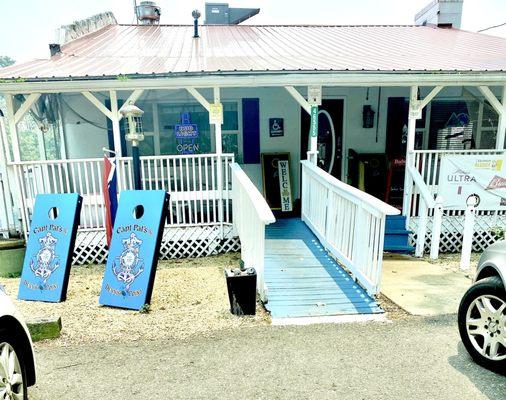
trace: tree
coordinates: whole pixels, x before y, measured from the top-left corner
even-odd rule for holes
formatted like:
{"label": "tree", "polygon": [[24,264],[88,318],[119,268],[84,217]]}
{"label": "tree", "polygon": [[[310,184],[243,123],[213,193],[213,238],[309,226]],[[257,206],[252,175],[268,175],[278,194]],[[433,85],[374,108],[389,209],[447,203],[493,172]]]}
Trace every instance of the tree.
{"label": "tree", "polygon": [[9,66],[15,63],[15,60],[14,60],[8,56],[0,56],[0,68]]}

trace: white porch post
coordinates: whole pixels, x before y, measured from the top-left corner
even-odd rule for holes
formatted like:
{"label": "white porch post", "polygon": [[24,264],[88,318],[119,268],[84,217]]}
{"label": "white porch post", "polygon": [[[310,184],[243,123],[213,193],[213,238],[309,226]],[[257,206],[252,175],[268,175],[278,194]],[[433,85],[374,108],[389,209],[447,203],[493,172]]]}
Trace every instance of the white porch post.
{"label": "white porch post", "polygon": [[502,111],[499,115],[498,128],[496,140],[496,150],[500,150],[504,149],[506,134],[506,85],[503,85],[502,92]]}
{"label": "white porch post", "polygon": [[119,123],[120,119],[120,115],[118,111],[118,106],[117,95],[116,91],[112,90],[110,91],[111,113],[111,118],[113,134],[114,144],[114,150],[117,156],[122,156],[121,147],[121,132]]}
{"label": "white porch post", "polygon": [[415,142],[415,138],[417,115],[421,111],[418,99],[418,86],[412,86],[410,90],[409,112],[408,117],[408,126],[406,150],[406,162],[404,186],[403,203],[403,216],[409,216],[410,210],[410,198],[412,193],[413,183],[408,171],[408,166],[413,164],[413,154]]}
{"label": "white porch post", "polygon": [[13,101],[13,96],[10,94],[6,94],[7,118],[9,126],[9,131],[11,136],[11,140],[13,152],[13,162],[20,162],[20,155],[19,140],[17,132],[17,124],[15,120],[15,117]]}
{"label": "white porch post", "polygon": [[500,102],[493,93],[488,86],[480,86],[478,87],[481,92],[498,114],[499,118],[498,125],[498,129],[496,139],[496,149],[500,150],[504,149],[504,145],[506,134],[506,85],[503,85],[502,90],[502,98]]}
{"label": "white porch post", "polygon": [[[217,157],[217,180],[219,201],[218,202],[219,207],[218,212],[218,217],[220,224],[221,239],[224,235],[223,224],[223,179],[222,150],[222,130],[223,116],[220,121],[214,123],[215,131],[215,149]],[[215,86],[213,90],[214,100],[214,105],[221,104],[220,93],[220,88]]]}

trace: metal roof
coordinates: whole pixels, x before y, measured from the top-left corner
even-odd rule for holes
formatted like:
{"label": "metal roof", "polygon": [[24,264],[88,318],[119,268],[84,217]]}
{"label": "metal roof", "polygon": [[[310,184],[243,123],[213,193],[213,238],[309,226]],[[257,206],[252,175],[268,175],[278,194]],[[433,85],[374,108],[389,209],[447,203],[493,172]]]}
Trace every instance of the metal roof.
{"label": "metal roof", "polygon": [[0,79],[14,78],[33,79],[54,78],[58,79],[128,75],[163,75],[180,73],[193,74],[224,72],[235,73],[251,73],[297,71],[372,71],[397,72],[416,71],[420,72],[443,71],[506,71],[506,39],[454,29],[444,29],[427,26],[258,26],[246,25],[224,26],[200,26],[200,38],[193,39],[193,26],[168,26],[111,25],[61,46],[61,53],[48,59],[32,61],[0,69]]}

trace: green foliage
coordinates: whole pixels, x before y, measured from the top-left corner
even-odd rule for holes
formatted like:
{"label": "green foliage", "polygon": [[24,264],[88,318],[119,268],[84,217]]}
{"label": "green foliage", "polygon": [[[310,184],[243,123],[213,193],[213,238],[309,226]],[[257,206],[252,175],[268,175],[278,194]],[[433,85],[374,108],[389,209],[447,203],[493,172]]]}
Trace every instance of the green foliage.
{"label": "green foliage", "polygon": [[8,56],[0,56],[0,68],[9,66],[15,63],[15,60],[14,60]]}
{"label": "green foliage", "polygon": [[119,75],[115,78],[117,78],[117,80],[122,81],[128,81],[130,78],[127,76],[123,75]]}
{"label": "green foliage", "polygon": [[147,314],[151,311],[151,307],[150,304],[147,303],[145,304],[140,308],[139,313],[143,314]]}

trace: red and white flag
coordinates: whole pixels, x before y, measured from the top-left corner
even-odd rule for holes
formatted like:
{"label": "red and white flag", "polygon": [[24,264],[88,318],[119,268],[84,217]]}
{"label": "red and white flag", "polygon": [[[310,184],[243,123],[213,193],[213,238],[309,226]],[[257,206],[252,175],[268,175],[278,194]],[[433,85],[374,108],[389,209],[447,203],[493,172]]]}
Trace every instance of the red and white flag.
{"label": "red and white flag", "polygon": [[105,207],[105,219],[107,244],[109,247],[111,239],[117,208],[117,185],[116,162],[115,158],[104,155],[103,191]]}

